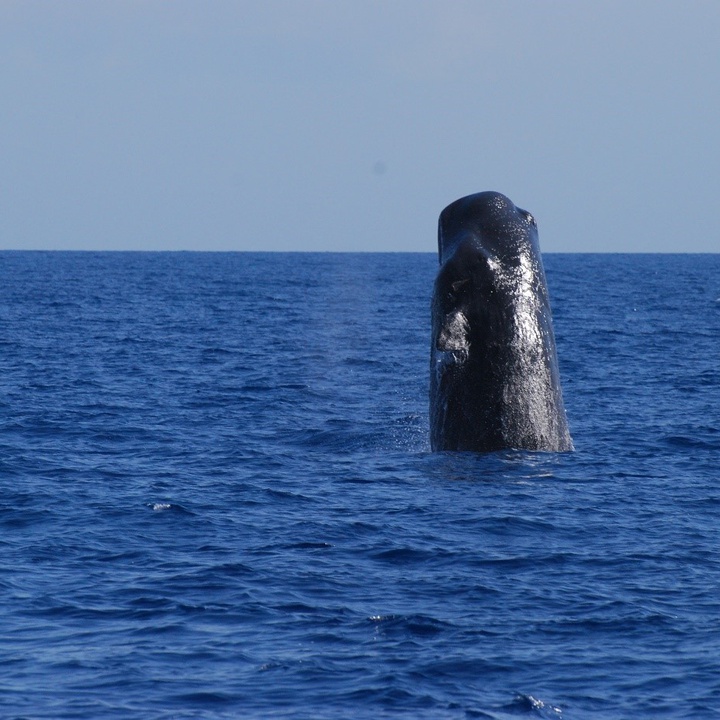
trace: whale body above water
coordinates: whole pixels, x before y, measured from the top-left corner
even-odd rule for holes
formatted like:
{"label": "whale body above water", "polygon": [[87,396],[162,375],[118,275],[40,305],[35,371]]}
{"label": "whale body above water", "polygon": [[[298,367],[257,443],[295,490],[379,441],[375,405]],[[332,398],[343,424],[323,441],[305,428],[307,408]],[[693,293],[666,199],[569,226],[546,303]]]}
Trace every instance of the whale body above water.
{"label": "whale body above water", "polygon": [[530,213],[516,206],[505,196],[496,192],[483,192],[458,199],[440,213],[438,233],[439,270],[433,291],[430,384],[430,429],[432,450],[490,451],[511,448],[542,451],[573,450],[562,394],[548,292],[539,247],[536,221]]}

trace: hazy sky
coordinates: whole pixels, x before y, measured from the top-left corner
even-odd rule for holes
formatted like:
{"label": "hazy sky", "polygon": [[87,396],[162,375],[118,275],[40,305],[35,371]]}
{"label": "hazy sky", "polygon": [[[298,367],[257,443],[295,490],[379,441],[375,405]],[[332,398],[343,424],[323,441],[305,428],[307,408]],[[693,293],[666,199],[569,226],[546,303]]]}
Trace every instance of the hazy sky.
{"label": "hazy sky", "polygon": [[183,0],[0,0],[0,249],[435,250],[438,212],[457,197],[482,190],[499,190],[537,217],[543,251],[720,251],[720,2],[713,0]]}

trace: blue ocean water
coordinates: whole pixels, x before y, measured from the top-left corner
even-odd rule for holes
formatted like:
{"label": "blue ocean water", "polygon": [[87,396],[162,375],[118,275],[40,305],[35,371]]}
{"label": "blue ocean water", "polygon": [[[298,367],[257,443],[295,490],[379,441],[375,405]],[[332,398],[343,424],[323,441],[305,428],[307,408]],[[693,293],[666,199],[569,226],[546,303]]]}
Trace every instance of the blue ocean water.
{"label": "blue ocean water", "polygon": [[546,255],[565,399],[576,451],[568,454],[509,452],[486,454],[428,452],[429,301],[437,260],[429,254],[0,253],[0,716],[8,718],[634,718],[720,718],[720,255]]}

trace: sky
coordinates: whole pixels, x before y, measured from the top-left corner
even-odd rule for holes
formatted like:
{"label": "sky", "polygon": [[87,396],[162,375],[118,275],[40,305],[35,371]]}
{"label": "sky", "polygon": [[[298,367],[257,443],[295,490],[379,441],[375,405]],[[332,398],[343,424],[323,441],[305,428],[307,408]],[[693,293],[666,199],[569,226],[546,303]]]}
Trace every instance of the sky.
{"label": "sky", "polygon": [[720,196],[720,2],[713,0],[113,0],[0,0],[0,249],[147,250],[437,251],[437,215],[453,199],[482,190],[499,190],[537,218],[543,252],[719,252],[720,238],[716,213]]}

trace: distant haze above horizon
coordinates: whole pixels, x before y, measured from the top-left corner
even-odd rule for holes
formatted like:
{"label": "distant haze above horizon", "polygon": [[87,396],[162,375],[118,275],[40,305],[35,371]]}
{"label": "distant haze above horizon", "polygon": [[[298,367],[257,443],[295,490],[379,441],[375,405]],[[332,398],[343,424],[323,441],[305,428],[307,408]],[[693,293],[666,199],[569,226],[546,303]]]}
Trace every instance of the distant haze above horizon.
{"label": "distant haze above horizon", "polygon": [[537,217],[543,252],[719,252],[720,236],[714,214],[720,194],[720,3],[710,1],[632,0],[584,1],[380,0],[212,0],[63,0],[3,0],[0,9],[0,249],[371,251],[435,252],[439,211],[458,197],[483,190],[499,190]]}

